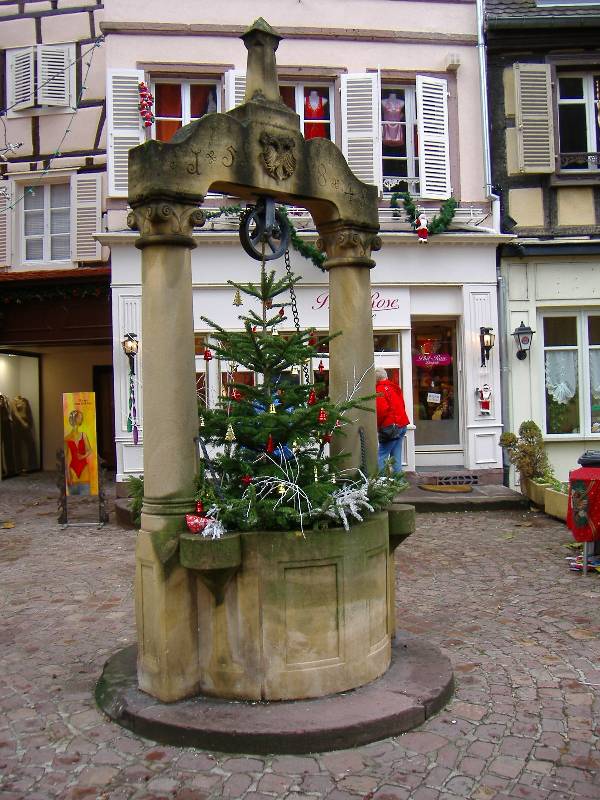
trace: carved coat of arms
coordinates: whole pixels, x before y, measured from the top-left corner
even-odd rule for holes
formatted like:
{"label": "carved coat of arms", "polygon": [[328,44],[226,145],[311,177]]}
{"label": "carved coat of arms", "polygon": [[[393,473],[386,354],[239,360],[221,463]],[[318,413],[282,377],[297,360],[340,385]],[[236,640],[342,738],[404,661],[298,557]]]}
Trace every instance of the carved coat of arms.
{"label": "carved coat of arms", "polygon": [[270,176],[276,180],[281,181],[290,177],[293,173],[296,167],[297,161],[294,154],[295,142],[293,138],[289,136],[276,136],[264,131],[260,136],[259,142],[262,148],[261,159],[266,172]]}

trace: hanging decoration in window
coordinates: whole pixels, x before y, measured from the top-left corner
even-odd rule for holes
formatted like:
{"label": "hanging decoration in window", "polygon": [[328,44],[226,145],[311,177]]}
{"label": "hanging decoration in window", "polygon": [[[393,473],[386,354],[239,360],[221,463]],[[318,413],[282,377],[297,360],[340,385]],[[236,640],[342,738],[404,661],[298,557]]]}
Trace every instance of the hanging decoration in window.
{"label": "hanging decoration in window", "polygon": [[551,398],[559,404],[567,404],[574,397],[577,390],[577,353],[573,351],[548,351],[545,359],[546,373],[546,388]]}
{"label": "hanging decoration in window", "polygon": [[[434,216],[430,223],[426,216],[418,208],[409,192],[394,192],[390,199],[390,208],[399,209],[398,200],[402,200],[407,217],[412,229],[416,232],[420,242],[426,243],[429,236],[444,232],[448,229],[454,217],[458,203],[453,197],[448,198],[441,206],[439,215]],[[424,217],[424,221],[420,218]]]}
{"label": "hanging decoration in window", "polygon": [[155,119],[152,109],[154,99],[146,83],[142,81],[138,85],[138,89],[140,97],[139,109],[141,118],[144,122],[144,127],[148,128],[154,123]]}

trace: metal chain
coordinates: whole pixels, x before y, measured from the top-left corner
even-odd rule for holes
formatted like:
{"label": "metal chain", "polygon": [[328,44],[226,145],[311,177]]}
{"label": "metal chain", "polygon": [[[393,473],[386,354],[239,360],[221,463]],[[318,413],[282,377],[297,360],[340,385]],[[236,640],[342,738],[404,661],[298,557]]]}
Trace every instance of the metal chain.
{"label": "metal chain", "polygon": [[[290,283],[290,291],[291,305],[295,328],[298,333],[300,333],[300,321],[297,306],[297,299],[293,282]],[[291,281],[293,280],[289,252],[289,247],[285,252],[284,256],[286,272],[288,277]],[[308,365],[305,361],[303,368],[304,376],[306,385],[310,383],[310,375]]]}

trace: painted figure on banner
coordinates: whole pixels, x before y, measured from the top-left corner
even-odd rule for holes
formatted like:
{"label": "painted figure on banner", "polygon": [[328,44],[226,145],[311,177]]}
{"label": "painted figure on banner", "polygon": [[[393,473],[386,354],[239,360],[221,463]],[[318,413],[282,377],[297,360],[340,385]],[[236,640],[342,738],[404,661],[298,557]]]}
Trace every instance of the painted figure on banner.
{"label": "painted figure on banner", "polygon": [[63,393],[64,442],[67,495],[98,495],[98,461],[96,431],[95,393],[90,392]]}

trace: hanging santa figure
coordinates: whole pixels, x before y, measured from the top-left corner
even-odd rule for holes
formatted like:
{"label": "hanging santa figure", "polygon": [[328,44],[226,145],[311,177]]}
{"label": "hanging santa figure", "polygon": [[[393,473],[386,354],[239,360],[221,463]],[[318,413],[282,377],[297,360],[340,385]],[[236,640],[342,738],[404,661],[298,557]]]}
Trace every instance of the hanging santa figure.
{"label": "hanging santa figure", "polygon": [[415,225],[415,229],[417,234],[419,243],[428,244],[428,220],[426,215],[422,213],[417,217]]}
{"label": "hanging santa figure", "polygon": [[489,385],[487,383],[477,390],[480,414],[485,415],[491,415],[491,407],[492,391]]}

